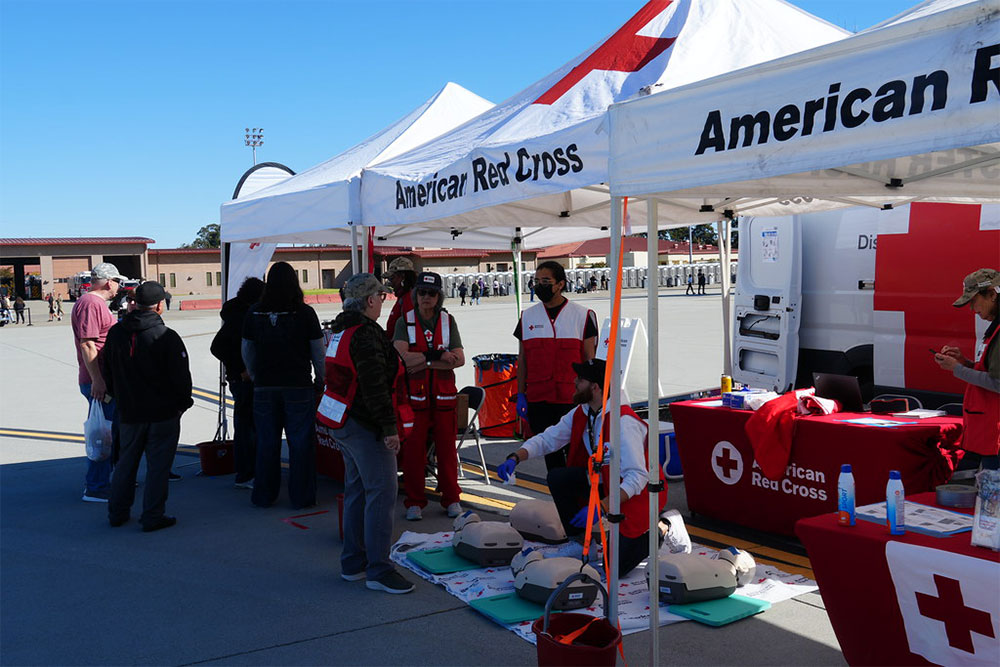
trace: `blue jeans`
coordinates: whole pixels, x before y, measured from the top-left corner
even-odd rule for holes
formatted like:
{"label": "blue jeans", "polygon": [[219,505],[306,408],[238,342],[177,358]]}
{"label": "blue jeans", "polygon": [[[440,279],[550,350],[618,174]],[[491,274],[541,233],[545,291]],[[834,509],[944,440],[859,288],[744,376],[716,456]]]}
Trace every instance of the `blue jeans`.
{"label": "blue jeans", "polygon": [[254,387],[254,421],[257,445],[254,486],[251,499],[254,505],[265,507],[271,506],[277,499],[281,484],[281,435],[283,429],[287,438],[289,453],[289,498],[294,509],[309,507],[316,504],[316,485],[315,420],[316,404],[315,393],[312,387]]}
{"label": "blue jeans", "polygon": [[378,580],[395,569],[390,559],[393,530],[393,518],[398,490],[396,455],[385,447],[384,440],[349,417],[342,428],[332,430],[332,435],[341,448],[345,465],[343,520],[344,542],[341,559],[342,571],[347,574],[354,574],[364,569],[368,580]]}
{"label": "blue jeans", "polygon": [[[88,495],[102,495],[106,496],[110,494],[112,470],[118,444],[119,423],[114,400],[102,404],[105,418],[112,421],[113,447],[112,456],[102,461],[94,461],[87,459],[88,466],[85,479],[85,488]],[[81,394],[88,400],[88,415],[91,396],[92,383],[79,384]]]}
{"label": "blue jeans", "polygon": [[253,416],[254,404],[253,384],[238,377],[227,381],[234,401],[233,414],[234,430],[233,434],[236,476],[235,481],[239,483],[250,481],[255,477],[256,445]]}

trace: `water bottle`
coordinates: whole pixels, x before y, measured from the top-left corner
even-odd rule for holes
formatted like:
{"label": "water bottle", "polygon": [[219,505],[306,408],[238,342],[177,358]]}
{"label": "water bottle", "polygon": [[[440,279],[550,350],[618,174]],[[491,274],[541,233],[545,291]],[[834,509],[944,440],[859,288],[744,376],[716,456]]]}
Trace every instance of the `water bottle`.
{"label": "water bottle", "polygon": [[889,479],[886,489],[886,520],[890,535],[901,535],[905,533],[905,495],[900,473],[896,470],[890,470]]}
{"label": "water bottle", "polygon": [[855,485],[851,464],[842,464],[841,471],[838,480],[838,521],[839,525],[852,526],[856,525],[855,501]]}

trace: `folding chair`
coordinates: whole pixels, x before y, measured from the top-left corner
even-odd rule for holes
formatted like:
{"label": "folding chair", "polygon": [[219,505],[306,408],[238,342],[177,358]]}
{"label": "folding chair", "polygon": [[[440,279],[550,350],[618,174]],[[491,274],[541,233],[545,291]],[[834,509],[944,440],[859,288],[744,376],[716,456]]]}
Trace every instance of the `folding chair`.
{"label": "folding chair", "polygon": [[923,409],[922,402],[914,396],[905,394],[885,393],[874,397],[873,400],[882,399],[897,399],[904,398],[911,402],[909,409]]}
{"label": "folding chair", "polygon": [[478,423],[478,415],[485,398],[485,391],[482,387],[466,386],[458,392],[468,397],[469,408],[473,411],[464,430],[460,432],[460,438],[456,446],[456,452],[459,456],[459,476],[465,478],[464,471],[461,464],[460,449],[468,435],[472,434],[478,447],[485,483],[490,484],[489,474],[481,444]]}

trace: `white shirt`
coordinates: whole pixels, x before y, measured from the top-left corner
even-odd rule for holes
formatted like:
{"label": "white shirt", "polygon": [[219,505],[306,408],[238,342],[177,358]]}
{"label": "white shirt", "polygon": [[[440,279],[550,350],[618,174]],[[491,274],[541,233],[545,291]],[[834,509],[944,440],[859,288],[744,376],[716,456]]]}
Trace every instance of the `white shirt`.
{"label": "white shirt", "polygon": [[[649,478],[644,451],[646,444],[646,429],[640,421],[629,416],[622,416],[621,424],[620,486],[630,498],[641,492],[646,486]],[[530,458],[541,456],[558,450],[567,445],[571,439],[574,408],[561,418],[559,422],[524,442],[522,446],[528,453]],[[583,442],[589,453],[593,454],[594,448],[588,429],[584,429]],[[603,416],[598,415],[593,428],[594,437],[599,437],[602,427]],[[610,443],[605,443],[604,462],[609,463],[611,454]],[[590,415],[590,406],[585,403],[582,407],[585,416]]]}

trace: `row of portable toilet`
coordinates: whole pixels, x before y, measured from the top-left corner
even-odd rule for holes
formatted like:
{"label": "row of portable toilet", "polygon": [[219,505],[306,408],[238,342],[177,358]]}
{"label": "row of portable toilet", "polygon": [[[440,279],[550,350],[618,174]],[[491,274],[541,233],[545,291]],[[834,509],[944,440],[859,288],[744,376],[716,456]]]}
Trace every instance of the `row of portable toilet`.
{"label": "row of portable toilet", "polygon": [[[499,284],[501,295],[513,294],[515,281],[514,272],[479,272],[481,273],[448,274],[442,275],[446,297],[455,298],[459,295],[458,288],[463,283],[470,290],[473,283],[481,280],[489,289],[489,294],[493,296],[495,291],[494,280]],[[685,286],[689,275],[693,277],[693,283],[697,285],[697,275],[699,271],[705,272],[707,284],[719,284],[721,280],[721,264],[706,264],[658,266],[655,272],[660,287]],[[567,292],[591,291],[591,277],[597,290],[606,289],[611,279],[611,270],[607,268],[566,269]],[[650,272],[646,267],[624,267],[623,272],[623,287],[627,289],[632,288],[645,288]],[[520,293],[525,294],[529,292],[528,284],[534,275],[534,271],[525,271],[520,274]],[[737,262],[732,262],[730,274],[731,284],[735,284]]]}

